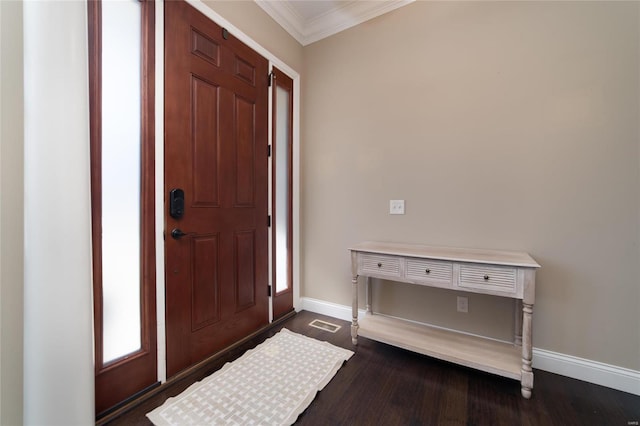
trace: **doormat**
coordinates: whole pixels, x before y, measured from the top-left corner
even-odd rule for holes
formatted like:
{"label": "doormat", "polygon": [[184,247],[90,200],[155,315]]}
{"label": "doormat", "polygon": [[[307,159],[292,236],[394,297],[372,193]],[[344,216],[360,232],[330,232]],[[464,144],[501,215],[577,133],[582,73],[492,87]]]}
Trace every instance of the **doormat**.
{"label": "doormat", "polygon": [[322,320],[316,319],[314,319],[310,324],[309,322],[309,326],[317,328],[322,330],[332,332],[330,333],[335,333],[342,327],[339,325],[327,322]]}
{"label": "doormat", "polygon": [[168,399],[163,405],[148,413],[147,417],[157,426],[180,425],[291,425],[333,377],[340,368],[354,353],[349,350],[283,329],[277,334],[201,381],[193,384],[179,395]]}

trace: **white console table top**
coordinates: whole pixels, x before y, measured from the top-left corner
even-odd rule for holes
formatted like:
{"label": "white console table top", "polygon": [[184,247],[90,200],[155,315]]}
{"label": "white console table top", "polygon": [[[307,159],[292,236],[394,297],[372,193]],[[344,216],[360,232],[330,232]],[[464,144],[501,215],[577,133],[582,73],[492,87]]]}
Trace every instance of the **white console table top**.
{"label": "white console table top", "polygon": [[408,257],[427,258],[437,260],[460,262],[490,264],[497,265],[536,268],[541,267],[528,253],[522,252],[446,247],[442,247],[400,243],[384,242],[362,242],[349,248],[349,250],[359,252],[365,252]]}

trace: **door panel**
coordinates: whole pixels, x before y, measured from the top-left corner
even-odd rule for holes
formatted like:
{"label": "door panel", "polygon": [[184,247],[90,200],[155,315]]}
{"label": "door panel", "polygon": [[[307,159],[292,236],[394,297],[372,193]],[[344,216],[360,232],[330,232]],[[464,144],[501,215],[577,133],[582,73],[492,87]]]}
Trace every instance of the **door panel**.
{"label": "door panel", "polygon": [[193,119],[193,173],[192,177],[193,185],[193,199],[194,205],[205,206],[219,206],[219,191],[218,187],[220,179],[218,174],[220,159],[219,155],[218,122],[211,117],[218,117],[219,93],[219,87],[196,77],[192,75],[192,96],[191,115]]}
{"label": "door panel", "polygon": [[[255,105],[249,100],[244,99],[240,97],[235,97],[235,105],[234,124],[237,144],[236,157],[236,195],[235,206],[253,207],[254,203],[255,181],[254,172],[256,159],[254,129]],[[260,160],[266,160],[263,155]]]}
{"label": "door panel", "polygon": [[192,331],[196,331],[220,320],[219,292],[220,292],[218,276],[218,235],[204,236],[193,239],[192,271],[195,275],[192,281]]}
{"label": "door panel", "polygon": [[197,55],[210,62],[216,66],[220,66],[219,46],[216,42],[196,30],[192,29],[192,52]]}
{"label": "door panel", "polygon": [[245,231],[235,233],[235,251],[236,257],[234,263],[236,267],[235,281],[236,293],[236,312],[249,308],[255,305],[256,301],[255,286],[254,287],[255,277],[255,271],[253,266],[255,265],[255,231]]}
{"label": "door panel", "polygon": [[[267,61],[231,35],[223,36],[222,28],[184,2],[165,2],[165,194],[174,188],[182,188],[185,194],[184,216],[177,219],[166,214],[165,234],[167,353],[167,374],[171,376],[239,340],[268,323],[268,230],[266,221],[268,197],[267,128],[268,112]],[[171,237],[171,230],[180,228],[186,235],[177,239]]]}

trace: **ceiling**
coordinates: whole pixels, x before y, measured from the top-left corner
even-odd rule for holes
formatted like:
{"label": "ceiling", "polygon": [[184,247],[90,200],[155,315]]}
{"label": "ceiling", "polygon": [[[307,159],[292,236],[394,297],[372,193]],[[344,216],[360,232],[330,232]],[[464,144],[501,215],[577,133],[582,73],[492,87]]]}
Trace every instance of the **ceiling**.
{"label": "ceiling", "polygon": [[304,46],[312,43],[410,3],[415,0],[365,0],[349,1],[327,0],[254,0],[264,10],[290,34]]}

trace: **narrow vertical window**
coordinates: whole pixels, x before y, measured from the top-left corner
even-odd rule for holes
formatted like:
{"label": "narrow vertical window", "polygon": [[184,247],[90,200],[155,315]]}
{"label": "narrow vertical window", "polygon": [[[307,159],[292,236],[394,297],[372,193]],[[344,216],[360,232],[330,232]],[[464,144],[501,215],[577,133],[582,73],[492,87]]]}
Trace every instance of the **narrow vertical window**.
{"label": "narrow vertical window", "polygon": [[276,118],[276,138],[275,142],[276,146],[274,160],[275,166],[275,205],[276,215],[275,219],[276,267],[276,293],[287,290],[290,286],[288,271],[289,267],[290,249],[288,240],[290,213],[289,203],[290,197],[289,186],[290,164],[290,134],[289,129],[291,125],[289,108],[291,93],[281,86],[276,85],[276,103],[277,107]]}
{"label": "narrow vertical window", "polygon": [[141,349],[140,265],[141,261],[140,239],[141,231],[141,68],[141,3],[136,0],[122,1],[106,1],[102,3],[102,130],[101,187],[102,207],[101,217],[102,229],[102,287],[103,309],[103,362],[107,363]]}
{"label": "narrow vertical window", "polygon": [[88,9],[92,224],[96,411],[98,418],[135,394],[157,385],[157,364],[155,294],[155,249],[154,196],[155,172],[154,157],[155,3],[151,0],[126,0],[112,1],[88,0]]}
{"label": "narrow vertical window", "polygon": [[273,238],[273,279],[275,290],[273,301],[274,320],[293,310],[293,265],[292,200],[293,114],[293,80],[275,67],[273,71],[274,80],[272,96],[273,102],[273,119],[272,126],[273,156],[272,163],[273,183],[272,187],[273,201],[272,209],[274,215]]}

